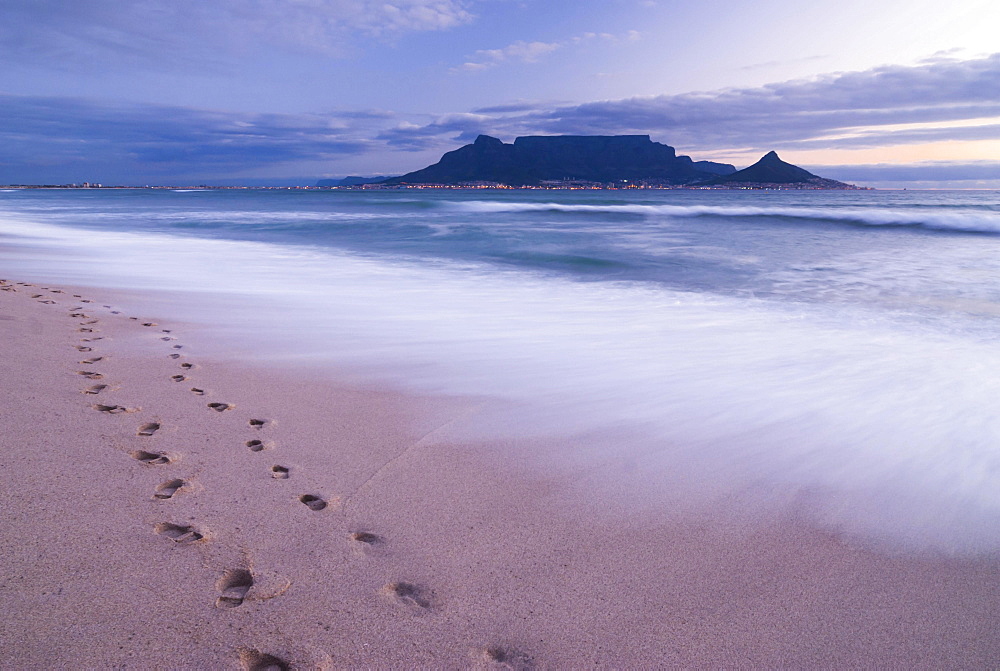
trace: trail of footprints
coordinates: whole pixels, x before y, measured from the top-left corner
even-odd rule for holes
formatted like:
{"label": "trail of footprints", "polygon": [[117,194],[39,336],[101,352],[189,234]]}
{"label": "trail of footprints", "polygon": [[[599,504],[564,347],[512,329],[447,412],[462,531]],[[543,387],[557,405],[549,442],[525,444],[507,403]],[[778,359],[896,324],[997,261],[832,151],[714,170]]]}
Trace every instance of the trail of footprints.
{"label": "trail of footprints", "polygon": [[[255,583],[253,572],[247,567],[226,569],[216,584],[216,607],[220,609],[234,609],[242,606],[250,595]],[[160,467],[175,465],[181,456],[154,447],[155,437],[162,427],[159,422],[145,422],[136,427],[136,437],[144,442],[149,439],[151,445],[127,453],[131,458],[145,466]],[[381,595],[403,608],[419,612],[433,608],[432,593],[422,586],[404,581],[386,583],[380,591]],[[155,534],[181,547],[207,541],[206,532],[194,525],[163,521],[154,526]],[[84,336],[74,348],[81,353],[92,353],[95,344],[104,338],[95,335],[101,320],[85,313],[82,304],[70,308],[69,317],[79,320],[77,332]],[[240,653],[240,661],[245,670],[290,669],[289,662],[256,649],[243,649]],[[512,668],[521,667],[529,658],[518,652],[491,646],[479,650],[480,661]],[[152,498],[158,501],[168,501],[193,488],[190,481],[179,477],[169,477],[155,488]],[[322,512],[330,505],[320,494],[304,493],[297,497],[298,502],[312,512]],[[348,541],[362,547],[371,547],[385,542],[381,537],[366,531],[356,531],[349,534]],[[89,406],[100,413],[112,415],[138,412],[142,409],[107,403],[94,403]],[[62,294],[62,290],[0,280],[0,290],[17,292],[19,287],[39,289],[54,294]],[[257,438],[250,438],[243,443],[249,452],[259,453],[272,448],[273,444]],[[275,463],[269,467],[270,477],[277,480],[291,479],[291,468]],[[97,396],[108,391],[109,385],[102,383],[85,387],[80,393]],[[234,408],[234,404],[214,401],[207,403],[207,408],[221,414]],[[254,432],[264,431],[269,420],[253,418],[248,421],[247,429]],[[89,369],[76,371],[77,375],[89,380],[100,380],[105,377],[100,371]],[[105,361],[105,356],[96,354],[78,362],[89,367]],[[30,297],[44,304],[58,304],[43,293],[32,293]],[[174,360],[182,359],[182,345],[173,343],[169,357]],[[161,341],[172,342],[176,339],[169,329],[162,329]],[[203,387],[190,387],[190,394],[200,397],[208,395]],[[178,365],[185,374],[197,368],[193,363],[183,362]],[[179,373],[169,377],[172,382],[185,382],[189,380],[187,375]],[[80,303],[93,303],[74,293],[73,298]],[[146,321],[141,325],[150,328],[158,324]],[[120,311],[105,307],[113,315],[119,315]],[[128,317],[132,321],[141,321],[136,317]]]}
{"label": "trail of footprints", "polygon": [[[215,607],[226,610],[241,607],[252,594],[254,575],[250,568],[226,568],[216,584]],[[180,462],[180,455],[154,448],[157,433],[162,429],[160,422],[148,422],[137,425],[136,438],[150,444],[127,454],[142,465],[154,467],[169,467]],[[399,581],[386,584],[379,591],[381,596],[405,609],[420,612],[433,608],[429,590],[412,583]],[[153,530],[159,537],[181,546],[188,546],[209,541],[206,532],[195,525],[164,521],[156,525]],[[70,309],[69,317],[80,320],[76,331],[84,336],[74,348],[81,353],[91,353],[102,336],[96,336],[100,319],[90,317],[79,304]],[[291,668],[287,661],[256,649],[244,649],[240,654],[240,661],[245,669],[256,671]],[[191,482],[181,477],[168,477],[153,490],[152,500],[169,501],[193,489]],[[296,497],[299,503],[310,511],[318,513],[329,508],[329,502],[319,494],[305,493]],[[102,380],[105,374],[88,367],[106,361],[104,356],[96,354],[78,362],[89,368],[75,372],[87,380]],[[366,531],[355,531],[348,535],[347,541],[361,547],[372,547],[384,542],[381,537]],[[93,403],[90,407],[99,412],[111,415],[138,412],[142,409],[109,403]],[[272,449],[274,445],[259,438],[250,438],[243,443],[248,452],[257,453]],[[267,468],[271,479],[289,480],[293,474],[288,466],[274,464]],[[482,655],[485,660],[502,663],[510,655],[496,648],[483,648]],[[169,376],[172,382],[191,382],[187,374],[197,367],[187,361],[179,363],[182,372]],[[206,404],[208,409],[220,414],[235,408],[233,403],[213,401]],[[254,432],[265,431],[269,420],[253,418],[247,421],[247,430]],[[87,386],[80,392],[89,395],[104,394],[110,387],[104,383]],[[183,358],[181,344],[172,344],[168,357],[175,361]],[[199,398],[209,393],[202,387],[192,386],[187,392]],[[0,290],[17,291],[15,287],[0,279]],[[163,335],[160,340],[169,344],[176,340],[175,336]],[[155,322],[140,322],[145,327],[157,326]],[[112,316],[121,313],[106,306]],[[73,295],[81,303],[92,302]],[[53,300],[47,299],[38,302],[54,304]],[[35,294],[32,298],[45,298],[44,294]],[[170,334],[170,329],[163,329],[161,333]],[[138,317],[128,317],[132,321],[139,321]],[[53,294],[62,292],[49,289]]]}

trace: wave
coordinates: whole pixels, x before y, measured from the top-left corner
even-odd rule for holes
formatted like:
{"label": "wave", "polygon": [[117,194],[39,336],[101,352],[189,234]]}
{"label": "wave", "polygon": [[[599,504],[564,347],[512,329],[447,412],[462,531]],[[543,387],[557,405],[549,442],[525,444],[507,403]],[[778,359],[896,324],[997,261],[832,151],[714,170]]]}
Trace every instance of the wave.
{"label": "wave", "polygon": [[[878,538],[887,535],[954,548],[997,550],[1000,545],[1000,450],[1000,417],[992,407],[1000,389],[1000,346],[991,338],[972,338],[959,326],[898,322],[876,311],[740,299],[628,282],[576,282],[552,276],[479,264],[358,254],[327,248],[201,238],[136,231],[85,231],[0,216],[0,261],[6,272],[74,284],[149,290],[146,300],[163,300],[155,312],[220,329],[219,354],[231,357],[231,344],[248,346],[256,356],[279,363],[362,371],[365,377],[416,391],[506,399],[517,405],[509,414],[478,413],[463,430],[484,440],[512,434],[591,433],[599,444],[575,458],[635,463],[629,477],[665,478],[660,486],[693,497],[714,489],[738,492],[757,486],[829,494],[830,506],[820,514],[832,525]],[[607,427],[634,427],[643,439],[600,439]]]}
{"label": "wave", "polygon": [[980,233],[1000,233],[1000,213],[982,211],[970,212],[919,211],[898,209],[858,208],[761,207],[753,206],[692,206],[627,204],[623,205],[603,204],[599,205],[567,204],[553,202],[539,203],[519,203],[496,201],[471,201],[450,205],[460,210],[477,213],[530,212],[598,213],[669,217],[775,217],[812,220],[880,227],[914,227],[926,229]]}

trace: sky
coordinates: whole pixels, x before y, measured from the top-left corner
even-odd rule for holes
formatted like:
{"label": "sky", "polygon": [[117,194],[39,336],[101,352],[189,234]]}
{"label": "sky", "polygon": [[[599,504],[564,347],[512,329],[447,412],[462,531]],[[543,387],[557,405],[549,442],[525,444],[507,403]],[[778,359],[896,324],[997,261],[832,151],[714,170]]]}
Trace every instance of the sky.
{"label": "sky", "polygon": [[601,0],[141,0],[3,0],[0,4],[0,184],[312,184],[318,179],[353,175],[400,174],[426,166],[483,132],[508,142],[521,135],[644,134],[698,160],[714,160],[745,168],[769,151],[826,177],[882,188],[1000,188],[1000,4],[993,0],[840,0],[836,3],[783,0]]}

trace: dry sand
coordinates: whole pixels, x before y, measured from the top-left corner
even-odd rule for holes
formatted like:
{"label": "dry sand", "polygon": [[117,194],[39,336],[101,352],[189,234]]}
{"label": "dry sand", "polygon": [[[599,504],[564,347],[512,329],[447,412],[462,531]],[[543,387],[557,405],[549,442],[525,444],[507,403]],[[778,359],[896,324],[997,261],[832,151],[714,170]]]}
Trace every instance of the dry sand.
{"label": "dry sand", "polygon": [[743,529],[726,520],[645,512],[587,492],[587,478],[571,469],[539,471],[524,466],[535,446],[528,440],[471,445],[448,439],[447,425],[471,410],[468,400],[412,397],[389,390],[352,388],[287,372],[204,359],[189,341],[190,327],[117,311],[109,295],[5,282],[0,295],[4,408],[0,434],[0,668],[520,668],[785,667],[996,668],[1000,661],[1000,565],[995,560],[885,554],[787,518]]}

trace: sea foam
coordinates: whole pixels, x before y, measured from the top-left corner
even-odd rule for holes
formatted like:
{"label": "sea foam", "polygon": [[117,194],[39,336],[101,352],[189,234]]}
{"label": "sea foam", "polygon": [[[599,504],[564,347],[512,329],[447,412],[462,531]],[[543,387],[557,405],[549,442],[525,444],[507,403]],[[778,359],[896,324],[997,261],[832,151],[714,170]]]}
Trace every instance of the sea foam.
{"label": "sea foam", "polygon": [[[1000,545],[1000,416],[993,407],[1000,394],[1000,346],[993,340],[913,322],[902,323],[859,307],[784,303],[680,291],[641,281],[586,283],[520,270],[501,270],[485,264],[354,254],[326,248],[199,238],[143,232],[84,231],[6,218],[0,222],[7,243],[2,259],[8,272],[71,284],[136,288],[175,296],[161,306],[168,315],[213,326],[221,341],[245,343],[258,359],[342,370],[346,367],[408,390],[498,398],[504,410],[494,417],[485,414],[464,426],[468,436],[599,436],[611,429],[622,431],[606,446],[625,454],[654,482],[658,473],[674,472],[662,481],[693,496],[708,490],[729,494],[750,489],[818,492],[830,503],[816,515],[843,529],[953,549],[996,550]],[[599,445],[590,458],[607,464]]]}

